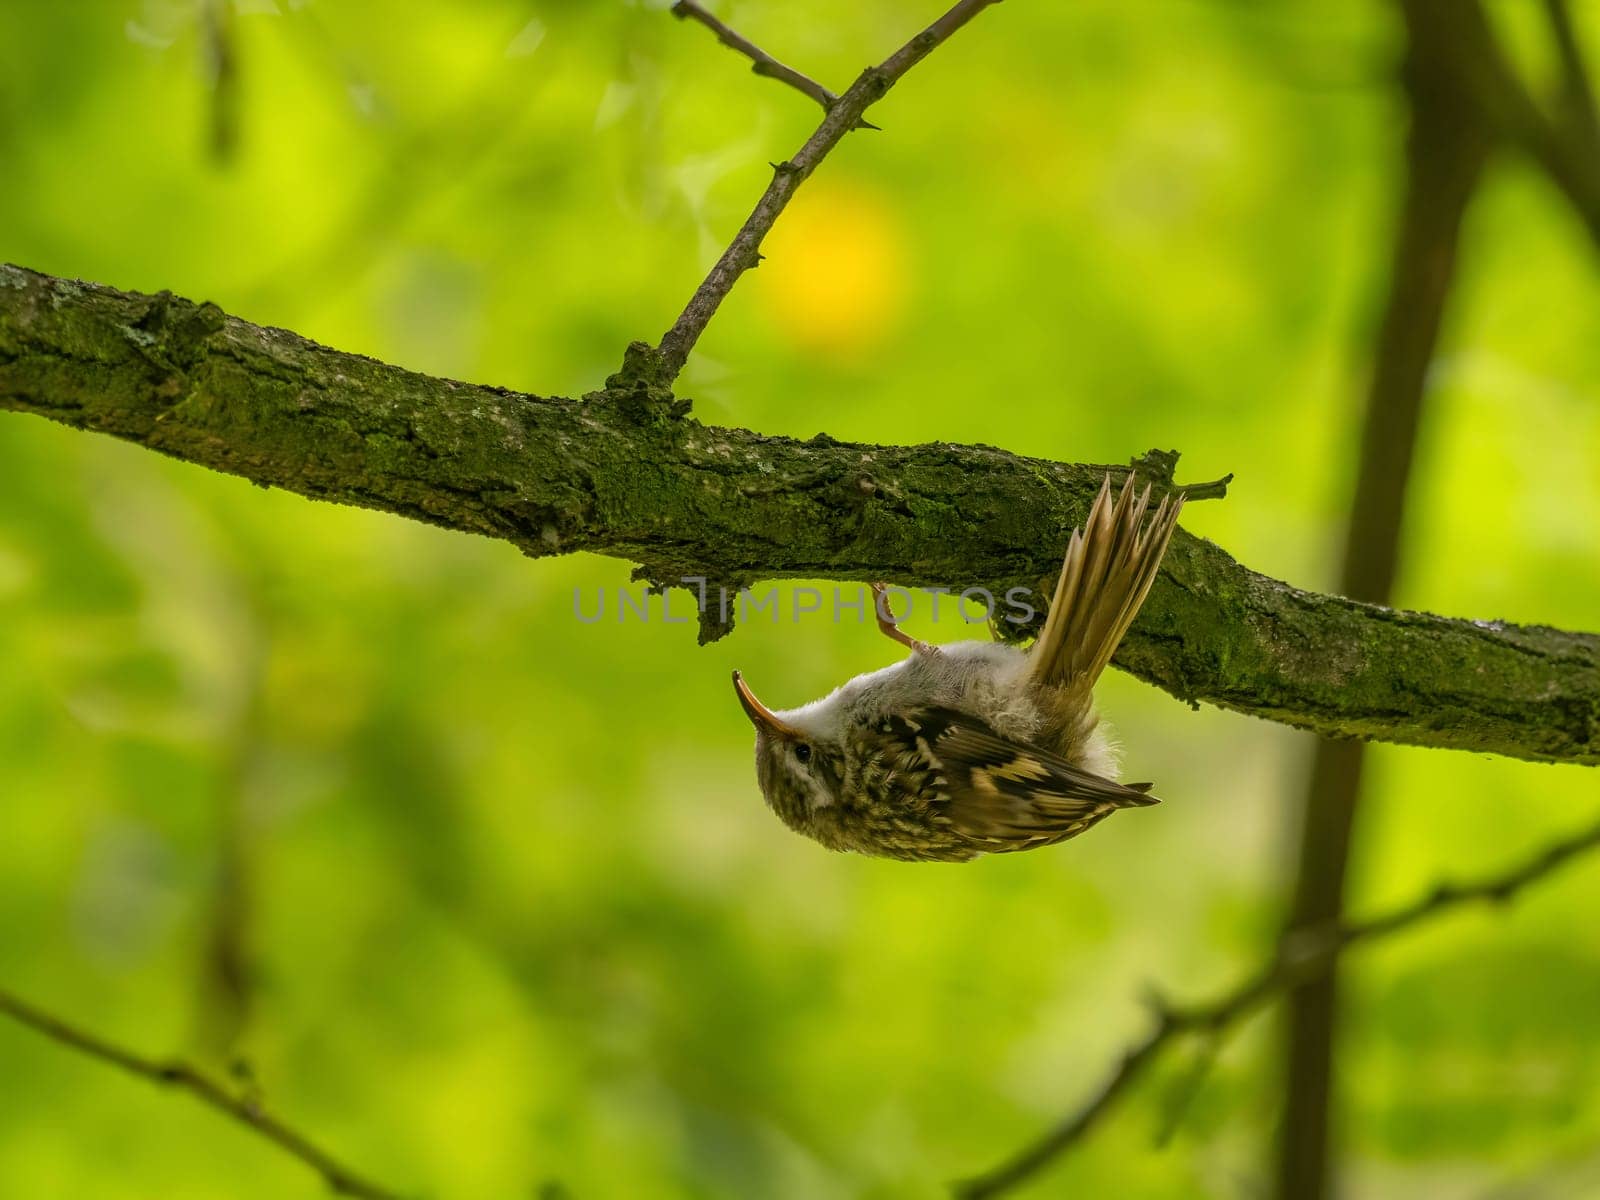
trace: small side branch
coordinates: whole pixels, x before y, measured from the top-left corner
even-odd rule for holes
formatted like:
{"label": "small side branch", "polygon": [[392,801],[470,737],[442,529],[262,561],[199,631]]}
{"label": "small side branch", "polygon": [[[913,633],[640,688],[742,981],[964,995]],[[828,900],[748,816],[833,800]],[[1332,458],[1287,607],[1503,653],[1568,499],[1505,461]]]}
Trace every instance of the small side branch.
{"label": "small side branch", "polygon": [[1350,947],[1399,935],[1468,905],[1489,902],[1502,905],[1579,857],[1600,848],[1600,822],[1553,843],[1509,870],[1466,884],[1442,884],[1409,905],[1365,921],[1302,930],[1281,942],[1276,955],[1267,965],[1209,1003],[1185,1007],[1156,1001],[1154,1029],[1130,1048],[1102,1086],[1068,1119],[991,1171],[954,1185],[953,1192],[963,1200],[977,1200],[1002,1195],[1022,1185],[1080,1142],[1089,1133],[1170,1044],[1190,1034],[1216,1040],[1274,998],[1321,975]]}
{"label": "small side branch", "polygon": [[1586,142],[1590,157],[1600,155],[1600,108],[1597,104],[1591,77],[1567,0],[1544,0],[1544,9],[1561,65],[1559,99],[1563,116],[1576,136]]}
{"label": "small side branch", "polygon": [[1559,118],[1551,117],[1519,75],[1498,40],[1480,0],[1405,0],[1407,12],[1425,14],[1445,27],[1450,44],[1443,49],[1450,69],[1457,73],[1463,93],[1472,96],[1487,121],[1511,143],[1521,148],[1547,175],[1583,221],[1592,240],[1600,245],[1600,157],[1596,153],[1592,96],[1587,96],[1588,76],[1566,8],[1559,2],[1547,3],[1546,12],[1561,63],[1563,103]]}
{"label": "small side branch", "polygon": [[780,61],[714,16],[694,0],[677,0],[670,11],[676,17],[696,21],[712,31],[720,42],[751,60],[753,73],[780,81],[814,100],[827,112],[837,102],[838,95],[820,83]]}
{"label": "small side branch", "polygon": [[320,1175],[332,1192],[365,1200],[400,1200],[401,1194],[379,1185],[339,1162],[304,1134],[263,1110],[253,1099],[236,1094],[188,1063],[150,1059],[107,1041],[27,1003],[0,988],[0,1013],[65,1047],[152,1083],[186,1092],[208,1106],[248,1128]]}
{"label": "small side branch", "polygon": [[822,122],[792,159],[774,165],[774,177],[751,214],[656,348],[656,384],[669,385],[678,375],[704,329],[742,274],[760,261],[760,245],[803,182],[849,131],[859,126],[866,110],[883,97],[907,72],[984,9],[1000,0],[962,0],[878,66],[868,68],[844,94],[832,101]]}
{"label": "small side branch", "polygon": [[202,9],[205,67],[211,86],[208,143],[212,161],[221,166],[229,164],[237,153],[239,137],[240,86],[236,28],[233,7],[224,0],[206,0]]}

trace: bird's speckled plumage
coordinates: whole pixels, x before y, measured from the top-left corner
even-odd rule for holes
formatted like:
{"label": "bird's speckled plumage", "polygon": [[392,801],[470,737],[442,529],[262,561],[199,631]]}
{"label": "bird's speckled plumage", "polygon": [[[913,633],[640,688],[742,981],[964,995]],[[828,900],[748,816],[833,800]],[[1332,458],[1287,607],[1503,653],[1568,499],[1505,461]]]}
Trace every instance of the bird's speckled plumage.
{"label": "bird's speckled plumage", "polygon": [[1156,804],[1147,784],[1116,783],[1116,755],[1094,709],[1092,688],[1145,597],[1172,534],[1182,501],[1164,500],[1146,523],[1149,489],[1135,496],[1131,478],[1113,504],[1108,477],[1083,530],[1074,531],[1043,631],[1030,650],[974,641],[934,647],[913,641],[897,630],[878,597],[883,631],[912,648],[905,660],[851,680],[826,697],[793,710],[766,710],[735,672],[736,690],[757,731],[757,774],[765,799],[785,824],[830,848],[910,860],[962,861],[980,854],[1032,849],[1074,837],[1119,808]]}

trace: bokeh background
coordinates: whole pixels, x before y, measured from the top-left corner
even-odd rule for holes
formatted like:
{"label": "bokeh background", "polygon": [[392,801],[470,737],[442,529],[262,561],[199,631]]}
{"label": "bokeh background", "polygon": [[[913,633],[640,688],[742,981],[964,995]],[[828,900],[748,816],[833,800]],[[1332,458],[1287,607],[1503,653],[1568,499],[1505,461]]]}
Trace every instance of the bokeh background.
{"label": "bokeh background", "polygon": [[[531,562],[507,546],[280,493],[10,414],[0,425],[0,981],[38,1003],[151,1054],[179,1053],[231,1074],[373,1176],[426,1196],[905,1197],[989,1164],[1080,1101],[1146,1024],[1145,986],[1199,998],[1259,962],[1278,930],[1309,743],[1305,734],[1177,701],[1114,672],[1102,692],[1132,770],[1168,799],[1056,850],[943,868],[832,856],[786,832],[761,804],[727,673],[738,665],[772,704],[797,703],[889,658],[869,626],[754,622],[705,650],[680,626],[576,622],[572,594],[628,586],[629,564],[587,556]],[[1403,119],[1395,12],[1374,0],[1002,4],[919,67],[810,181],[701,344],[680,385],[703,420],[840,439],[984,441],[1041,457],[1118,462],[1153,446],[1181,448],[1187,478],[1238,475],[1228,500],[1191,506],[1184,523],[1258,570],[1316,589],[1333,580],[1398,186]],[[603,0],[242,0],[228,6],[222,102],[202,6],[176,0],[9,0],[0,15],[0,258],[52,273],[183,295],[417,370],[556,395],[595,388],[632,338],[658,336],[818,112],[655,4]],[[1365,1198],[1600,1195],[1600,862],[1583,862],[1499,912],[1461,914],[1351,959],[1342,1069],[1348,1190]],[[1465,273],[1431,382],[1397,600],[1411,608],[1590,629],[1600,622],[1600,264],[1565,203],[1522,161],[1502,155],[1467,224]],[[0,1193],[32,1197],[314,1197],[319,1180],[215,1114],[0,1023]],[[1349,898],[1363,912],[1503,863],[1595,816],[1595,774],[1448,752],[1375,749]],[[1278,1105],[1275,1024],[1264,1015],[1230,1041],[1169,1147],[1152,1142],[1185,1059],[1174,1056],[1086,1145],[1025,1194],[1224,1198],[1261,1194]],[[942,7],[917,0],[714,6],[776,54],[840,89]],[[1531,3],[1494,9],[1539,72]],[[912,627],[935,641],[975,632],[950,620]]]}

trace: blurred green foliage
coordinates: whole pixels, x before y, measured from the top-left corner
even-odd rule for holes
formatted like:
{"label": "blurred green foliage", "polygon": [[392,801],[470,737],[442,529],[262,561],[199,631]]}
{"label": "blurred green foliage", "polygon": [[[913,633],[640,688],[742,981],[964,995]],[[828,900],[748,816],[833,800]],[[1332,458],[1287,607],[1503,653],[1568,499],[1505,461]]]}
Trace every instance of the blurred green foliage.
{"label": "blurred green foliage", "polygon": [[[1308,743],[1298,733],[1177,702],[1116,675],[1103,688],[1131,770],[1169,799],[1057,850],[949,868],[833,857],[787,833],[761,806],[727,672],[738,664],[773,704],[796,703],[888,658],[868,627],[756,622],[703,651],[683,628],[573,620],[573,590],[624,587],[628,564],[585,557],[530,563],[506,546],[264,491],[113,442],[6,415],[0,418],[0,922],[4,985],[132,1046],[247,1067],[269,1104],[387,1183],[441,1197],[529,1195],[554,1180],[575,1197],[913,1197],[989,1162],[1081,1099],[1143,1024],[1146,982],[1192,995],[1231,980],[1271,944]],[[818,172],[705,338],[681,385],[703,420],[879,441],[977,440],[1049,457],[1102,462],[1176,445],[1190,478],[1238,473],[1231,497],[1185,517],[1254,568],[1316,588],[1331,578],[1390,227],[1402,126],[1394,13],[1373,0],[1003,4],[920,66]],[[419,370],[559,395],[596,387],[630,340],[662,331],[817,111],[655,4],[592,0],[238,0],[231,25],[238,91],[233,155],[217,160],[204,24],[191,0],[12,0],[0,12],[0,258],[54,273],[185,295]],[[1462,916],[1354,959],[1344,1072],[1351,1193],[1367,1197],[1580,1196],[1600,1187],[1600,864],[1585,863],[1500,914]],[[1520,160],[1502,159],[1469,222],[1466,276],[1431,385],[1399,600],[1451,614],[1593,628],[1600,623],[1600,268],[1562,200]],[[215,1115],[0,1023],[0,1194],[33,1197],[313,1197],[315,1177]],[[1591,817],[1594,773],[1384,746],[1375,750],[1351,903],[1364,910],[1513,856]],[[1270,1021],[1231,1041],[1174,1146],[1151,1146],[1180,1057],[1030,1195],[1226,1197],[1257,1191],[1276,1107]],[[779,56],[839,88],[930,18],[934,3],[819,0],[718,9]],[[247,964],[242,994],[218,970],[219,941]]]}

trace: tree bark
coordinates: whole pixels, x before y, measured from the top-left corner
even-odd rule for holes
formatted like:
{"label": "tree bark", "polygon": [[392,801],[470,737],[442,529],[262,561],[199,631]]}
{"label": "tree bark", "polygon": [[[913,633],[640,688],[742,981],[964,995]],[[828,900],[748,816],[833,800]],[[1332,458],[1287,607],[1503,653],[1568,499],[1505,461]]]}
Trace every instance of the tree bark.
{"label": "tree bark", "polygon": [[[534,557],[586,550],[631,559],[655,583],[693,574],[730,587],[776,578],[888,579],[909,586],[1039,587],[1056,572],[1068,533],[1084,516],[1109,467],[1019,457],[991,447],[936,444],[902,447],[781,438],[700,424],[650,375],[648,346],[603,390],[578,399],[546,398],[416,374],[163,293],[152,297],[0,266],[0,408],[37,414],[76,428],[98,430],[200,465],[318,499],[359,505],[509,541]],[[1180,530],[1146,604],[1115,660],[1118,666],[1188,702],[1202,701],[1323,733],[1592,765],[1600,762],[1600,635],[1408,613],[1302,591],[1245,569],[1215,545]],[[1146,455],[1140,473],[1170,490],[1170,459]],[[713,603],[702,636],[722,635]]]}

